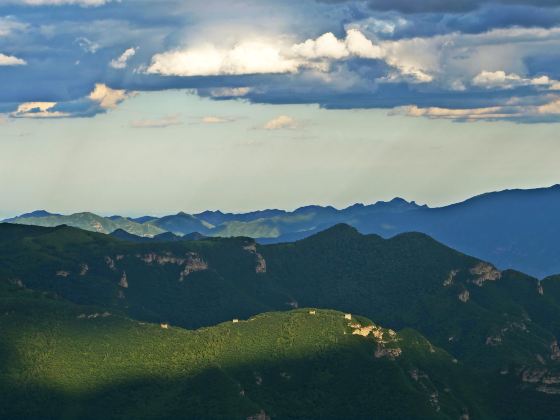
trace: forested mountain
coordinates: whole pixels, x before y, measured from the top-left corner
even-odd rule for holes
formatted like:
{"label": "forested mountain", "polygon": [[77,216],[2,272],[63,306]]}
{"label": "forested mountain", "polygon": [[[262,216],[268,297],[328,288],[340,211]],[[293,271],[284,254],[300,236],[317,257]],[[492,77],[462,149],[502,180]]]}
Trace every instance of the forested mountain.
{"label": "forested mountain", "polygon": [[149,217],[133,219],[118,216],[105,218],[88,213],[82,213],[68,216],[52,215],[43,211],[36,212],[7,220],[7,222],[51,227],[63,224],[97,232],[110,233],[119,229],[138,236],[151,237],[167,231],[179,236],[197,233],[206,236],[224,237],[237,236],[253,237],[262,244],[289,242],[307,237],[340,223],[351,225],[363,233],[375,233],[386,238],[407,232],[422,232],[453,248],[493,263],[501,269],[512,268],[540,278],[560,272],[560,185],[547,188],[528,190],[511,190],[480,195],[460,203],[438,208],[431,208],[397,198],[389,202],[380,202],[370,205],[357,204],[341,210],[330,207],[313,206],[303,207],[291,212],[280,210],[267,210],[241,214],[224,213],[217,211],[208,211],[193,215],[184,213],[158,218]]}
{"label": "forested mountain", "polygon": [[[148,371],[155,377],[179,380],[162,394],[147,401],[157,407],[188,389],[202,392],[190,382],[193,377],[173,350],[188,348],[192,334],[208,334],[227,348],[235,338],[233,319],[249,320],[261,313],[298,308],[315,308],[317,318],[310,317],[309,309],[257,318],[286,326],[248,329],[252,350],[235,341],[237,355],[242,361],[252,351],[262,352],[267,365],[297,359],[296,354],[317,362],[309,366],[308,378],[319,375],[313,391],[306,389],[300,400],[278,381],[266,393],[258,386],[251,391],[242,386],[253,405],[235,401],[233,414],[242,416],[262,409],[281,418],[319,412],[309,411],[307,397],[320,410],[318,402],[330,399],[333,380],[343,374],[338,368],[339,349],[329,356],[330,342],[342,348],[349,366],[363,365],[368,373],[353,381],[344,375],[340,387],[356,390],[345,396],[346,406],[338,398],[335,406],[344,408],[350,416],[368,416],[368,410],[376,409],[388,416],[412,416],[414,389],[425,389],[418,396],[428,403],[420,406],[417,417],[457,418],[468,412],[475,418],[541,418],[560,415],[560,351],[556,340],[560,333],[560,278],[536,279],[512,270],[500,271],[492,265],[451,249],[422,234],[403,234],[387,240],[375,235],[362,235],[348,225],[338,225],[306,239],[290,244],[259,245],[249,238],[205,238],[194,241],[156,242],[131,242],[68,227],[48,228],[2,224],[0,228],[0,281],[4,283],[3,299],[13,307],[3,310],[2,337],[12,333],[11,344],[21,340],[37,340],[55,347],[49,352],[39,344],[2,350],[5,356],[21,360],[20,348],[32,349],[26,366],[31,369],[45,357],[56,366],[60,352],[70,351],[58,340],[31,328],[36,317],[52,323],[53,334],[80,335],[95,351],[77,347],[75,356],[68,359],[68,370],[81,370],[78,354],[91,355],[94,364],[99,351],[95,333],[107,338],[107,356],[122,367],[121,374]],[[80,395],[93,405],[102,397],[130,411],[143,392],[151,393],[151,386],[142,382],[126,384],[112,376],[102,381],[94,396],[86,389]],[[157,334],[155,347],[166,349],[161,361],[147,367],[132,356],[119,359],[113,351],[133,351],[130,334],[142,342],[144,338],[138,327]],[[352,332],[370,324],[380,325],[397,331],[403,342],[398,355],[376,341],[374,330],[366,330],[366,342],[356,341]],[[391,381],[380,387],[376,353],[390,356]],[[407,342],[428,349],[420,359],[427,363],[420,369],[407,359]],[[225,375],[236,384],[264,368],[254,356],[239,376]],[[140,326],[137,322],[167,324],[187,342],[162,340],[162,327]],[[48,308],[53,318],[34,311],[42,305],[73,308],[67,321],[54,319],[58,310]],[[60,405],[73,389],[71,383],[65,392],[55,380],[51,390],[37,389],[38,394],[56,392]],[[5,387],[21,392],[11,384],[23,368],[2,374]],[[396,404],[378,395],[401,395],[404,411],[391,411]],[[215,350],[210,365],[224,368],[222,352]],[[305,351],[304,338],[312,329],[318,341]],[[210,327],[223,322],[230,324],[193,333],[183,332],[182,328]],[[91,318],[93,330],[77,328],[74,323]],[[336,312],[322,312],[324,308],[351,314],[360,326]],[[120,392],[132,392],[121,404],[112,399]],[[280,355],[272,353],[261,340],[271,340]],[[67,381],[98,381],[81,376]],[[124,383],[124,390],[107,387]],[[343,346],[356,344],[356,353]],[[196,413],[197,404],[184,408]],[[291,401],[281,408],[278,399]],[[88,310],[73,305],[95,306]],[[431,384],[424,383],[424,373]]]}
{"label": "forested mountain", "polygon": [[17,217],[5,220],[4,222],[9,223],[30,225],[48,227],[54,227],[64,225],[70,226],[90,231],[108,234],[120,229],[134,235],[143,236],[153,236],[167,231],[152,224],[146,223],[139,223],[127,218],[119,216],[108,217],[104,217],[88,212],[79,213],[68,215],[51,214],[43,210],[40,210]]}
{"label": "forested mountain", "polygon": [[457,418],[468,412],[479,416],[491,410],[467,369],[442,350],[435,348],[417,332],[406,330],[399,333],[381,327],[360,316],[347,321],[343,313],[326,310],[299,310],[281,313],[269,313],[196,331],[139,322],[99,308],[78,306],[34,292],[3,286],[0,302],[2,337],[0,375],[0,417],[8,419],[29,418],[111,419],[116,418],[146,419],[209,418],[243,418],[272,416],[276,418],[312,417],[367,418],[374,412],[376,418]]}

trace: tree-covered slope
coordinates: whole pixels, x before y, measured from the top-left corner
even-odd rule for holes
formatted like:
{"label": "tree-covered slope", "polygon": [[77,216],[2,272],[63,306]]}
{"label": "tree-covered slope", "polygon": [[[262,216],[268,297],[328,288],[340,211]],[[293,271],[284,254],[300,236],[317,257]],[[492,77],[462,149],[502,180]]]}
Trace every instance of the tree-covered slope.
{"label": "tree-covered slope", "polygon": [[45,228],[4,224],[0,226],[0,278],[34,289],[48,291],[80,304],[92,304],[122,308],[135,317],[155,322],[170,322],[190,328],[214,324],[236,317],[245,317],[274,308],[258,297],[255,291],[261,283],[262,274],[256,272],[257,257],[250,247],[254,242],[248,239],[218,239],[157,243],[135,243],[120,241],[109,236],[67,227]]}
{"label": "tree-covered slope", "polygon": [[[386,240],[374,235],[364,236],[346,225],[339,225],[313,237],[295,243],[262,247],[261,251],[267,262],[267,275],[272,284],[282,288],[297,305],[310,306],[318,305],[361,313],[395,328],[415,327],[439,345],[461,356],[471,358],[479,364],[493,365],[507,353],[514,359],[536,356],[517,354],[528,349],[549,353],[551,345],[560,332],[556,320],[560,319],[560,310],[557,299],[551,299],[536,279],[511,271],[500,272],[489,264],[452,250],[422,234],[405,234]],[[518,340],[528,342],[518,347]]]}
{"label": "tree-covered slope", "polygon": [[135,243],[120,241],[110,236],[63,227],[53,229],[0,224],[0,278],[12,284],[56,294],[75,303],[102,306],[142,321],[165,322],[189,328],[209,326],[235,318],[245,319],[263,312],[304,307],[326,308],[364,315],[375,322],[396,330],[412,327],[494,386],[492,402],[499,405],[515,393],[517,405],[508,404],[500,410],[511,409],[513,413],[526,413],[519,418],[528,418],[528,400],[544,400],[542,406],[558,414],[555,395],[560,393],[559,358],[560,313],[557,278],[542,282],[514,271],[500,271],[491,265],[453,250],[422,234],[403,234],[388,240],[375,235],[362,235],[349,226],[340,225],[296,243],[260,246],[249,238],[211,239],[163,243]]}
{"label": "tree-covered slope", "polygon": [[78,306],[35,292],[4,284],[0,285],[0,359],[0,417],[12,419],[33,418],[96,419],[189,418],[246,418],[261,413],[277,418],[409,418],[456,419],[465,414],[480,418],[492,414],[476,377],[444,351],[434,347],[418,333],[408,330],[397,333],[372,324],[369,320],[359,317],[347,321],[343,313],[327,310],[303,310],[262,314],[237,323],[229,322],[195,331],[138,322],[101,308]]}

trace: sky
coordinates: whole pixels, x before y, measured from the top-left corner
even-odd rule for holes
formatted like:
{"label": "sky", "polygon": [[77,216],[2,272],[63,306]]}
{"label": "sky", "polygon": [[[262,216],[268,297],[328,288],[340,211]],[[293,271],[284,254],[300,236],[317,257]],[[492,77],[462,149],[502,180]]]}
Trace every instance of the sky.
{"label": "sky", "polygon": [[281,0],[207,0],[203,2],[179,0],[0,0],[0,218],[40,208],[65,213],[92,211],[104,214],[151,215],[208,210],[245,211],[267,208],[291,209],[308,204],[343,206],[401,197],[434,206],[455,202],[480,193],[502,189],[547,186],[560,182],[557,166],[560,111],[560,7],[555,0]]}

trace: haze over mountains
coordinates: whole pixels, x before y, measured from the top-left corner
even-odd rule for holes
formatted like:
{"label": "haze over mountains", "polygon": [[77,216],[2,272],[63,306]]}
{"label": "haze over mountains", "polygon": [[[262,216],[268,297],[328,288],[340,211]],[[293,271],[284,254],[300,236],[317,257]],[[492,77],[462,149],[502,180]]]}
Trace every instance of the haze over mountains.
{"label": "haze over mountains", "polygon": [[[369,205],[358,204],[339,210],[332,207],[310,206],[300,208],[292,212],[281,210],[266,210],[239,214],[208,211],[192,215],[184,213],[162,217],[152,217],[128,218],[119,216],[103,217],[90,213],[80,213],[67,216],[40,211],[5,220],[4,222],[52,227],[62,224],[96,232],[109,233],[119,230],[141,237],[153,237],[168,232],[180,236],[196,233],[205,236],[244,236],[254,238],[261,243],[278,243],[301,239],[340,223],[351,225],[363,233],[375,233],[384,237],[391,237],[402,232],[422,232],[460,251],[492,262],[500,268],[514,268],[540,278],[560,272],[560,185],[547,188],[524,190],[509,190],[480,195],[457,204],[436,208],[432,208],[397,198],[389,202],[380,202]],[[176,236],[162,236],[155,240],[176,240]]]}

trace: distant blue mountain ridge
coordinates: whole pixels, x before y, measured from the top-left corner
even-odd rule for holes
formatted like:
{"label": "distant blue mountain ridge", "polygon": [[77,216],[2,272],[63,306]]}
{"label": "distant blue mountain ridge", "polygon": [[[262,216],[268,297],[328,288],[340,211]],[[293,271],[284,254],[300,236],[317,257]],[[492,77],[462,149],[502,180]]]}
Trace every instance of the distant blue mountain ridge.
{"label": "distant blue mountain ridge", "polygon": [[[237,214],[218,211],[207,211],[196,214],[181,213],[162,217],[147,216],[136,218],[114,216],[107,218],[88,213],[64,216],[41,210],[4,220],[8,223],[54,226],[62,224],[105,233],[121,230],[116,236],[125,239],[122,231],[140,237],[154,238],[159,241],[174,240],[185,235],[190,235],[188,239],[210,236],[242,236],[251,237],[262,243],[287,242],[302,239],[339,223],[349,224],[365,234],[374,233],[387,238],[405,232],[419,232],[424,233],[447,245],[460,251],[491,262],[502,269],[511,268],[542,278],[560,272],[560,184],[548,188],[508,190],[483,194],[456,204],[434,208],[397,198],[387,202],[379,202],[370,205],[358,204],[340,210],[330,206],[305,206],[292,211],[272,209]],[[170,231],[174,236],[161,235]]]}

